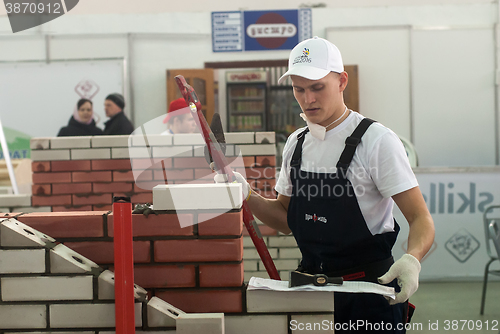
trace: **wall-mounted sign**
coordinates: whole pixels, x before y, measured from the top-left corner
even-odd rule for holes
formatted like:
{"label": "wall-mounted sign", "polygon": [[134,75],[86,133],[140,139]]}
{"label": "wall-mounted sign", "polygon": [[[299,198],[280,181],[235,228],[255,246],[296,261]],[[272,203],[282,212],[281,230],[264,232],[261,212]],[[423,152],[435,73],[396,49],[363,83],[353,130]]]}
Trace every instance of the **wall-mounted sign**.
{"label": "wall-mounted sign", "polygon": [[302,40],[312,37],[312,14],[310,9],[301,9],[297,10],[257,11],[225,12],[212,12],[212,43],[214,52],[265,50],[286,50],[291,49]]}
{"label": "wall-mounted sign", "polygon": [[243,50],[243,12],[237,11],[239,12],[212,12],[212,43],[214,52],[241,51]]}
{"label": "wall-mounted sign", "polygon": [[235,83],[241,83],[262,82],[266,82],[267,80],[267,72],[265,71],[246,71],[242,72],[226,72],[226,82]]}
{"label": "wall-mounted sign", "polygon": [[[485,265],[489,259],[486,250],[485,232],[483,220],[483,215],[486,209],[492,205],[498,204],[500,199],[500,171],[488,167],[480,168],[457,168],[455,173],[446,168],[437,168],[432,171],[416,171],[419,187],[435,224],[435,239],[431,250],[422,262],[421,279],[462,278],[482,277]],[[393,250],[394,257],[399,258],[407,251],[407,236],[409,232],[409,226],[400,210],[395,206],[394,215],[401,228],[396,245]],[[500,210],[494,210],[488,211],[487,218],[500,219]]]}

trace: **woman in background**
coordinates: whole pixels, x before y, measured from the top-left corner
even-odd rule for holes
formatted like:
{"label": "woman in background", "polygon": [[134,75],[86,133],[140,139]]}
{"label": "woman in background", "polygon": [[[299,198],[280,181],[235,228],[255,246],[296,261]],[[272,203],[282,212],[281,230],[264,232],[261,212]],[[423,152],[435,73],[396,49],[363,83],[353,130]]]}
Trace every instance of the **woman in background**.
{"label": "woman in background", "polygon": [[93,116],[93,105],[91,101],[87,99],[82,98],[77,102],[77,107],[69,121],[67,126],[61,128],[57,136],[84,136],[101,135],[104,133],[100,128],[96,127],[96,123]]}

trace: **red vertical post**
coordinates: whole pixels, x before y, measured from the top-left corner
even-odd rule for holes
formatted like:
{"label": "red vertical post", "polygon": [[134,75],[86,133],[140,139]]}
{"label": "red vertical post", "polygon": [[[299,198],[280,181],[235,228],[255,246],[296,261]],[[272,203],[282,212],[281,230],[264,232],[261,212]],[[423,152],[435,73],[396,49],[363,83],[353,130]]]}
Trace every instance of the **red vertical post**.
{"label": "red vertical post", "polygon": [[116,333],[125,334],[135,334],[134,292],[133,246],[132,223],[132,207],[130,198],[126,197],[113,197],[114,240],[115,295],[115,313]]}

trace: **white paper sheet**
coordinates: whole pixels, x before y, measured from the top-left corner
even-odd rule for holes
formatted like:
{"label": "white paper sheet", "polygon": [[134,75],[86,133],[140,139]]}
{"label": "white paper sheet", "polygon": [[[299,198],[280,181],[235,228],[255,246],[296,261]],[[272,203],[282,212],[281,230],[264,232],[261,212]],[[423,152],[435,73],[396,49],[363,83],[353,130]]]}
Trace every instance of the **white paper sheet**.
{"label": "white paper sheet", "polygon": [[248,287],[248,290],[262,290],[285,291],[330,291],[339,292],[362,293],[376,293],[390,298],[395,300],[395,292],[394,288],[381,285],[369,282],[355,281],[344,281],[342,285],[328,284],[325,286],[315,286],[311,284],[289,288],[288,285],[288,281],[280,281],[255,277],[251,277]]}

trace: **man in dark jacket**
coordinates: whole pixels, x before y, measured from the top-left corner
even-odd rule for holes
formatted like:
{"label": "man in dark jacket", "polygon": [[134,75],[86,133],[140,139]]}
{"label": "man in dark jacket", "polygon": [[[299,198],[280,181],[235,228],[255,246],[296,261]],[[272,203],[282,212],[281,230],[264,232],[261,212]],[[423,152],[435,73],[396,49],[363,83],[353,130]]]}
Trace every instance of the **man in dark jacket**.
{"label": "man in dark jacket", "polygon": [[106,123],[105,121],[104,135],[129,135],[134,131],[134,127],[123,111],[125,106],[125,102],[123,96],[117,93],[114,93],[107,96],[105,100],[105,110],[106,116],[110,118]]}

